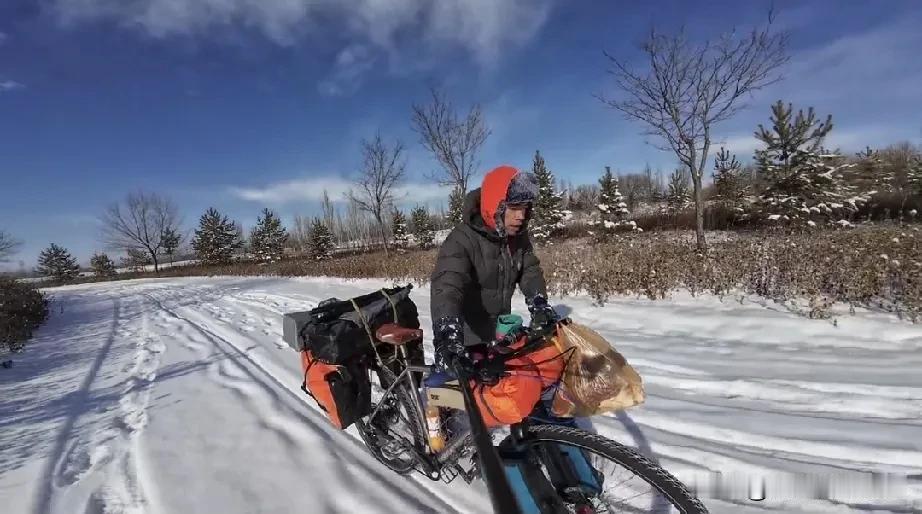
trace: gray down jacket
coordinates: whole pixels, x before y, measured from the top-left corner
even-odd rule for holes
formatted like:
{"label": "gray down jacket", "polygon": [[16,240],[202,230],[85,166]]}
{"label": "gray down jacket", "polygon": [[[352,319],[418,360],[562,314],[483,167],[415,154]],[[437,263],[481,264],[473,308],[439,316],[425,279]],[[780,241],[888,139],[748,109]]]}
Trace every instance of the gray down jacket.
{"label": "gray down jacket", "polygon": [[[481,209],[481,189],[475,189],[466,196],[464,207],[464,221],[452,230],[441,246],[431,281],[431,311],[433,323],[446,316],[459,316],[463,322],[465,345],[476,345],[494,339],[497,316],[511,312],[511,300],[517,285],[527,298],[539,294],[546,295],[546,283],[531,241],[528,235],[527,227],[514,237],[500,236],[494,228],[487,227],[483,220],[487,212],[492,217],[503,202]],[[485,182],[484,187],[506,187]]]}

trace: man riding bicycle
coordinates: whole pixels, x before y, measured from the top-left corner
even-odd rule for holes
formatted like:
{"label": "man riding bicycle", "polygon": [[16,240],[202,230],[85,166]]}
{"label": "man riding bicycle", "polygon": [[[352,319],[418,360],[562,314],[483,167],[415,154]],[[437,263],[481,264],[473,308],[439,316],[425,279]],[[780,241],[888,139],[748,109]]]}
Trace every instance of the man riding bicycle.
{"label": "man riding bicycle", "polygon": [[511,166],[501,166],[486,174],[481,187],[468,193],[464,203],[463,222],[454,228],[441,246],[431,281],[431,307],[436,366],[448,372],[454,361],[469,359],[468,351],[477,350],[494,339],[498,316],[511,313],[511,300],[517,284],[525,296],[532,319],[532,327],[552,325],[559,318],[546,299],[546,281],[526,229],[538,194],[538,185],[533,174],[521,172]]}
{"label": "man riding bicycle", "polygon": [[[498,318],[511,312],[511,300],[517,285],[523,291],[531,318],[531,329],[543,331],[553,327],[560,318],[547,301],[545,278],[527,231],[528,223],[539,191],[535,176],[508,166],[500,166],[486,175],[480,188],[469,193],[465,200],[462,223],[452,230],[441,247],[431,281],[431,302],[436,366],[441,372],[452,373],[456,365],[470,365],[472,354],[486,354],[488,344],[496,338]],[[599,476],[583,457],[574,452],[569,468],[585,470],[574,477],[571,486],[592,484],[593,490],[601,485]],[[521,472],[515,461],[515,452],[507,452],[505,465],[511,481],[522,485],[514,490],[519,497],[533,494],[521,476],[517,481],[514,475]],[[540,402],[533,413],[537,419],[550,420],[546,404]]]}

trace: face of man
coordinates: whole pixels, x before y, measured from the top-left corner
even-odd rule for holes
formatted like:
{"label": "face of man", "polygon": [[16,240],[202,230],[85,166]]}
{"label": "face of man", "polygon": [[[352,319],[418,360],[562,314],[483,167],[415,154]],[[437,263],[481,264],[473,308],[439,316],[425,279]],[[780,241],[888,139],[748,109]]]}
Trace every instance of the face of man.
{"label": "face of man", "polygon": [[507,204],[504,217],[504,226],[507,235],[514,236],[521,232],[524,226],[528,210],[528,204]]}

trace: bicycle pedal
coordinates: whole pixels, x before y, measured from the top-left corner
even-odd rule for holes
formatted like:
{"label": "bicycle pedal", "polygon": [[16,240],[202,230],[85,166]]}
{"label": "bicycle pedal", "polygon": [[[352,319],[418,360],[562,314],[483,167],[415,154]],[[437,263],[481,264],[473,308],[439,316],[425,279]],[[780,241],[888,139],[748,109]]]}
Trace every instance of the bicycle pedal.
{"label": "bicycle pedal", "polygon": [[467,484],[471,484],[474,480],[480,477],[479,465],[475,464],[471,469],[466,471],[459,465],[457,465],[457,469],[458,473]]}

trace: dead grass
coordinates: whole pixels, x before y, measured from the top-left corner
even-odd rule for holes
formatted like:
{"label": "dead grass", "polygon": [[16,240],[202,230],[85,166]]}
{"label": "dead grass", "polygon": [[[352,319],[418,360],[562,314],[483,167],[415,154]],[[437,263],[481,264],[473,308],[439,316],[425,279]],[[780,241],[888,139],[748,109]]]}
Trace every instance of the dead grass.
{"label": "dead grass", "polygon": [[916,322],[922,310],[922,236],[917,227],[907,228],[875,228],[782,235],[760,232],[713,243],[706,254],[697,253],[693,242],[674,238],[662,234],[628,238],[606,245],[571,244],[551,249],[545,257],[550,288],[557,294],[588,293],[600,303],[617,295],[640,295],[655,299],[665,297],[672,290],[686,289],[696,294],[705,292],[720,295],[740,292],[758,295],[775,301],[806,300],[810,306],[804,314],[814,317],[824,317],[833,302],[893,311]]}
{"label": "dead grass", "polygon": [[[792,234],[773,233],[765,231],[750,233],[710,233],[711,246],[706,254],[697,254],[691,235],[673,231],[625,235],[608,244],[593,243],[587,238],[575,238],[539,250],[550,292],[561,295],[587,293],[600,303],[619,295],[638,295],[654,299],[664,298],[672,291],[686,289],[694,294],[711,293],[718,295],[745,293],[783,302],[797,300],[809,304],[802,314],[813,317],[824,317],[834,302],[891,311],[916,322],[922,312],[922,237],[918,226],[891,226]],[[437,249],[385,256],[381,252],[349,256],[322,262],[294,259],[268,264],[248,262],[216,267],[188,266],[161,270],[161,277],[228,275],[327,276],[351,279],[384,277],[399,282],[427,283],[434,265]],[[127,278],[155,275],[147,273],[120,277]]]}

